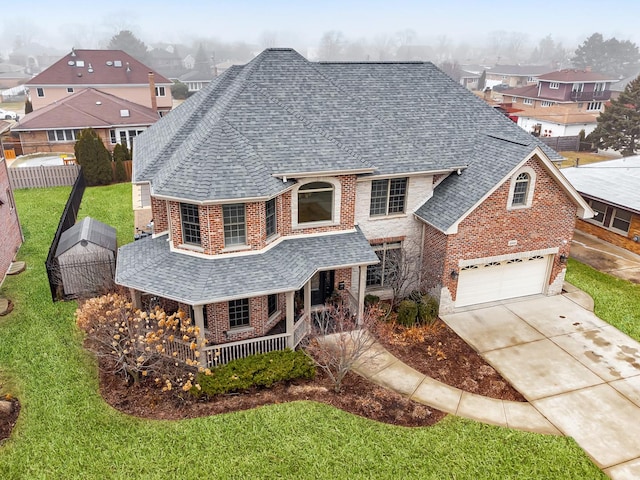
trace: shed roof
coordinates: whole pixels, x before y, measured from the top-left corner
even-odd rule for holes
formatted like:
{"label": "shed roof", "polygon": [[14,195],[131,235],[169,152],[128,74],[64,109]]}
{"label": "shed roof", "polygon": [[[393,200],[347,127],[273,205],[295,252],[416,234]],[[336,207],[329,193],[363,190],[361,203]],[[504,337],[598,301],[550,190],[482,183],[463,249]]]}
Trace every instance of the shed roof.
{"label": "shed roof", "polygon": [[562,169],[562,173],[571,183],[577,191],[586,196],[600,200],[624,208],[628,209],[640,214],[640,155],[595,163],[578,167],[573,167]]}
{"label": "shed roof", "polygon": [[63,254],[77,244],[83,241],[86,241],[114,252],[117,250],[116,231],[113,227],[100,222],[90,217],[85,217],[83,220],[77,223],[62,233],[56,252],[56,256]]}

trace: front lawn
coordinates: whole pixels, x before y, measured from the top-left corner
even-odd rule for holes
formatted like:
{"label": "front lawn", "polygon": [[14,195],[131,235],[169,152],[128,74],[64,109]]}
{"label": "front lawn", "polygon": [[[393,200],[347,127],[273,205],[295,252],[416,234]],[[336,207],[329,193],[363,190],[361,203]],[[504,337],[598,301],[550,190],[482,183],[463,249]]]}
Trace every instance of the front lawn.
{"label": "front lawn", "polygon": [[[23,407],[13,436],[0,449],[0,478],[13,479],[296,478],[542,479],[593,479],[606,478],[571,439],[526,433],[449,417],[434,427],[409,429],[372,422],[319,403],[299,402],[262,407],[253,410],[183,421],[152,421],[128,417],[109,407],[98,393],[97,367],[94,358],[82,349],[82,336],[73,321],[74,302],[52,304],[43,262],[70,188],[18,190],[15,195],[26,239],[18,257],[28,263],[27,271],[6,280],[1,292],[15,301],[15,311],[0,320],[0,361],[2,392],[19,396]],[[131,190],[129,184],[87,189],[80,216],[88,215],[117,227],[119,244],[132,240]]]}

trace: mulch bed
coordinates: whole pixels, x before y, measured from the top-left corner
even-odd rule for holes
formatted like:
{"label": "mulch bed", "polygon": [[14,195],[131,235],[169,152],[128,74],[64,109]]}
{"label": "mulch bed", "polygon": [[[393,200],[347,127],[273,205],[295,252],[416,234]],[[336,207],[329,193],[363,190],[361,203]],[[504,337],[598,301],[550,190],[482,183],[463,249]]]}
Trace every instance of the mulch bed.
{"label": "mulch bed", "polygon": [[20,404],[18,400],[14,398],[2,398],[2,401],[6,402],[11,403],[10,412],[6,412],[2,409],[0,409],[0,445],[2,441],[9,437],[17,421],[19,415],[20,409]]}

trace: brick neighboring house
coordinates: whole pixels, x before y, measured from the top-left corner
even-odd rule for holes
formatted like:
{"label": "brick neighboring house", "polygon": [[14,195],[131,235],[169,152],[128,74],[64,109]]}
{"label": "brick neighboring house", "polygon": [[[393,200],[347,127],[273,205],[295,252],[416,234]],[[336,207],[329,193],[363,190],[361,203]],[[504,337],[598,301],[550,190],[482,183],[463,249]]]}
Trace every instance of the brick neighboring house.
{"label": "brick neighboring house", "polygon": [[594,218],[579,220],[576,225],[577,229],[640,255],[640,156],[634,156],[576,167],[566,168],[561,171],[575,188],[588,202],[595,213]]}
{"label": "brick neighboring house", "polygon": [[537,84],[503,91],[503,102],[510,103],[520,109],[517,124],[527,131],[542,136],[565,136],[578,135],[579,131],[584,129],[587,135],[594,130],[597,124],[596,120],[600,112],[604,111],[605,104],[611,97],[610,85],[618,79],[595,72],[575,70],[561,70],[540,75]]}
{"label": "brick neighboring house", "polygon": [[289,49],[268,49],[244,66],[235,66],[138,137],[134,154],[134,183],[148,186],[155,235],[119,248],[115,282],[130,289],[137,305],[144,294],[159,297],[167,306],[188,308],[211,345],[202,357],[211,365],[214,352],[273,340],[274,326],[282,326],[280,341],[294,347],[307,332],[310,313],[334,294],[342,296],[360,316],[366,293],[389,297],[397,272],[397,259],[419,274],[405,289],[424,288],[439,300],[441,313],[480,303],[535,294],[560,294],[576,217],[587,218],[593,212],[551,162],[561,157],[429,63],[313,63]]}
{"label": "brick neighboring house", "polygon": [[23,236],[9,179],[6,161],[0,154],[0,285],[2,285],[7,272],[16,255],[23,241]]}
{"label": "brick neighboring house", "polygon": [[172,108],[171,81],[121,50],[74,50],[25,83],[28,88],[34,111],[62,100],[72,94],[86,88],[94,88],[123,99],[158,111],[161,116]]}
{"label": "brick neighboring house", "polygon": [[56,152],[73,154],[76,137],[82,129],[93,128],[111,152],[118,142],[132,148],[133,139],[161,118],[152,109],[114,96],[92,88],[85,88],[55,103],[29,113],[12,127],[12,131],[18,133],[24,154],[40,152]]}

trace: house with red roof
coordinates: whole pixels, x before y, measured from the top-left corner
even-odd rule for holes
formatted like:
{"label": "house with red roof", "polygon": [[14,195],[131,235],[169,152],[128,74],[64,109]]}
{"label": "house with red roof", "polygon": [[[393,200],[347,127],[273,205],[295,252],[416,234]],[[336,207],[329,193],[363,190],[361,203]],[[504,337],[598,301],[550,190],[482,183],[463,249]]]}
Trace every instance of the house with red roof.
{"label": "house with red roof", "polygon": [[24,154],[40,152],[73,153],[76,137],[82,129],[93,128],[111,152],[118,142],[132,149],[133,139],[160,118],[153,109],[93,88],[85,88],[58,101],[45,106],[26,115],[11,130],[18,133]]}
{"label": "house with red roof", "polygon": [[34,110],[38,110],[68,97],[86,88],[93,88],[112,95],[157,111],[160,115],[172,109],[171,81],[121,50],[74,50],[59,60],[26,83]]}
{"label": "house with red roof", "polygon": [[605,104],[611,97],[611,84],[617,80],[610,76],[586,70],[567,69],[539,75],[537,84],[507,90],[503,91],[503,102],[509,102],[522,109],[518,116],[517,124],[535,135],[552,137],[578,135],[582,129],[587,135],[595,128],[598,116],[604,109]]}

